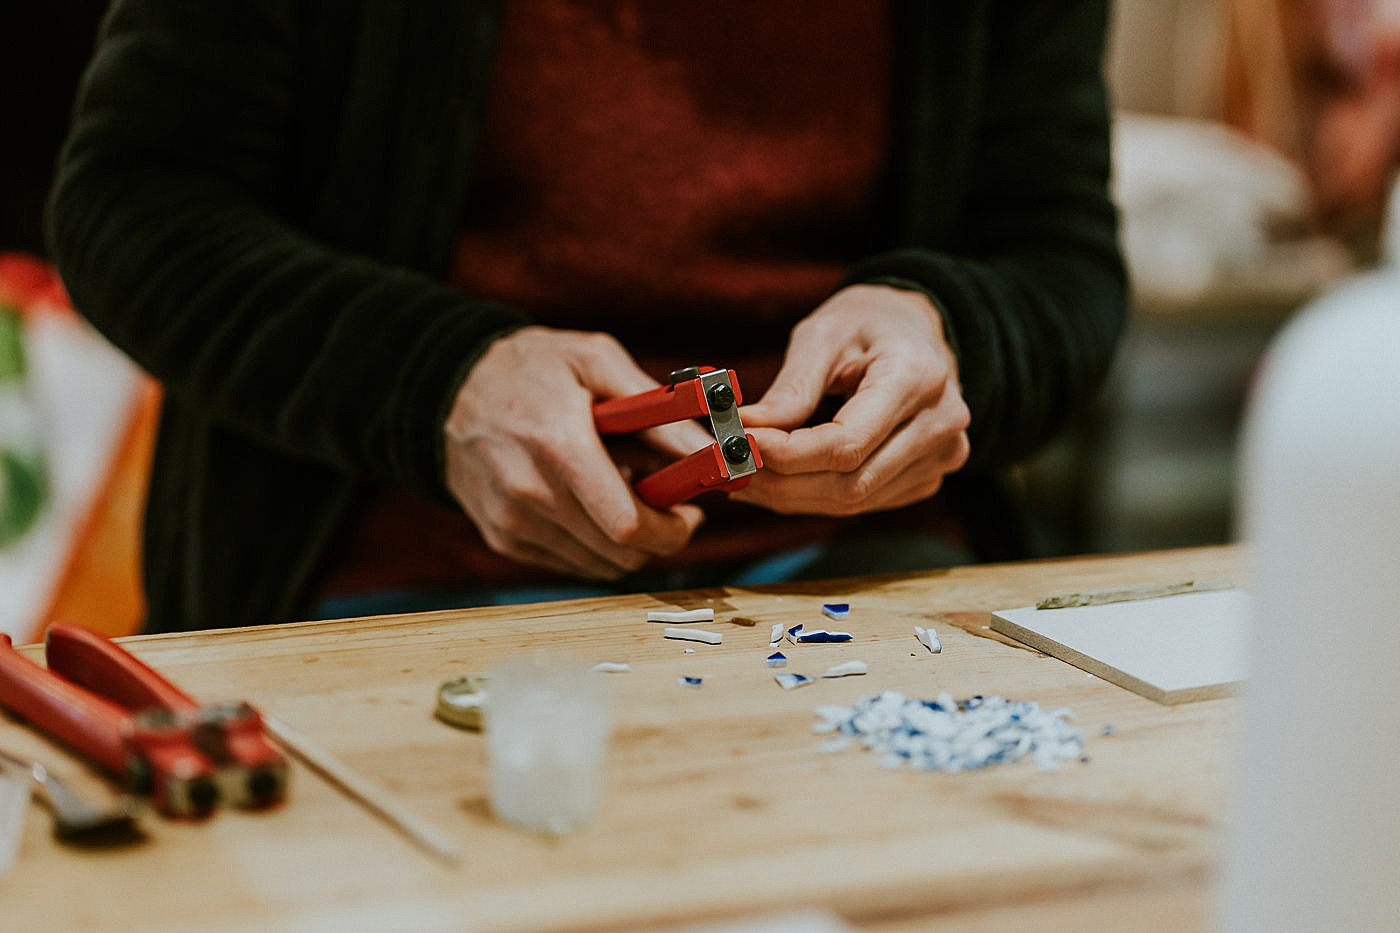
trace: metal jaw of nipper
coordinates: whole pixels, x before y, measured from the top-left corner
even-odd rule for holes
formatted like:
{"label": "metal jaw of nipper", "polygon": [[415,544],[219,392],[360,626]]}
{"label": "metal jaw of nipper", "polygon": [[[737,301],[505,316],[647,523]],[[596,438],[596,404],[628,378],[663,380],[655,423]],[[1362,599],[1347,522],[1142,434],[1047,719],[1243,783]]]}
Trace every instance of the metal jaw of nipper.
{"label": "metal jaw of nipper", "polygon": [[662,510],[710,490],[732,491],[742,488],[762,466],[762,458],[752,436],[747,434],[737,411],[743,399],[735,371],[699,365],[672,372],[669,384],[640,394],[598,402],[593,408],[595,422],[600,435],[630,433],[689,419],[707,419],[715,442],[642,479],[635,486],[638,496],[651,507]]}

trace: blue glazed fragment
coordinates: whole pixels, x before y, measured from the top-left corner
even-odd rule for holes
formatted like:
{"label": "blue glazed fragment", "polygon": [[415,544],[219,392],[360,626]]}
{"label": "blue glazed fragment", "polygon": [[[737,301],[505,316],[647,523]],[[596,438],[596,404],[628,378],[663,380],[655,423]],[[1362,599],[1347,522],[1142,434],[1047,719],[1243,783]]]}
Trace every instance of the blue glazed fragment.
{"label": "blue glazed fragment", "polygon": [[851,634],[846,632],[834,632],[818,629],[797,634],[796,639],[797,643],[841,643],[853,641]]}

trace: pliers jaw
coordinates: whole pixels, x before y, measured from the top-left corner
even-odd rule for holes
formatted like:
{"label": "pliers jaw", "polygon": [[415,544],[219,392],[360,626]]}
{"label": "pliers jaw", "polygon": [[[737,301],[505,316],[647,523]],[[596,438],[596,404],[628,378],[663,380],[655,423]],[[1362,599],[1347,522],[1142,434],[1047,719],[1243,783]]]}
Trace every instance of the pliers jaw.
{"label": "pliers jaw", "polygon": [[669,385],[631,396],[599,402],[594,407],[594,420],[600,434],[629,433],[689,419],[706,419],[715,442],[637,482],[637,495],[650,506],[663,510],[709,490],[733,491],[742,488],[762,466],[762,457],[752,436],[746,433],[738,412],[743,399],[735,372],[702,365],[672,372]]}
{"label": "pliers jaw", "polygon": [[730,370],[712,370],[697,377],[706,401],[711,433],[722,457],[725,482],[732,482],[751,476],[761,467],[761,459],[750,435],[746,433],[738,412],[742,400],[736,375]]}
{"label": "pliers jaw", "polygon": [[165,815],[189,819],[201,819],[210,816],[221,801],[220,786],[217,771],[211,760],[193,745],[187,725],[177,713],[167,709],[157,708],[136,713],[129,718],[124,737],[130,750],[127,760],[126,778],[133,791],[150,794],[157,810]]}
{"label": "pliers jaw", "polygon": [[224,763],[219,771],[221,797],[232,805],[242,808],[260,808],[279,802],[285,794],[288,770],[286,760],[267,740],[261,715],[245,701],[202,706],[195,714],[196,721],[192,731],[197,746],[214,761]]}

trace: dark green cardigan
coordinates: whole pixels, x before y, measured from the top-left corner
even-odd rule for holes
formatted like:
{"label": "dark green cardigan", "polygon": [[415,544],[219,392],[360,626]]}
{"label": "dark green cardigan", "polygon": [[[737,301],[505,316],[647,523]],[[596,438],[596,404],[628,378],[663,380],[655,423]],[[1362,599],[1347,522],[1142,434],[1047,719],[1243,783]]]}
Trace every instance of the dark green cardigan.
{"label": "dark green cardigan", "polygon": [[[457,386],[490,341],[526,322],[515,311],[458,294],[442,284],[485,108],[500,3],[457,0],[116,0],[81,91],[49,208],[51,246],[77,307],[165,386],[166,394],[144,532],[148,630],[182,630],[284,621],[304,614],[309,591],[362,481],[402,485],[446,504],[440,429]],[[972,419],[973,473],[1021,458],[1086,402],[1105,372],[1124,317],[1124,280],[1106,184],[1109,166],[1107,106],[1100,73],[1104,2],[958,0],[897,5],[896,131],[882,205],[887,250],[856,265],[849,280],[893,283],[927,292],[948,318]]]}

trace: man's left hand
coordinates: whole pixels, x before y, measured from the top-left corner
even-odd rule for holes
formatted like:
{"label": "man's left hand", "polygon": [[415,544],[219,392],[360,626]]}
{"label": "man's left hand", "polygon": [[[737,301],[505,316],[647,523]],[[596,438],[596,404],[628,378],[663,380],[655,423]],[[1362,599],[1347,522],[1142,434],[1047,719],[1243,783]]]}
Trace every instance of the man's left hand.
{"label": "man's left hand", "polygon": [[[761,450],[765,466],[746,488],[732,497],[782,513],[849,515],[901,507],[933,496],[946,477],[968,461],[970,413],[961,393],[955,357],[945,337],[941,316],[924,294],[880,285],[856,285],[841,290],[794,327],[781,370],[760,401],[741,410],[743,421]],[[846,397],[831,422],[805,427],[826,395]]]}

